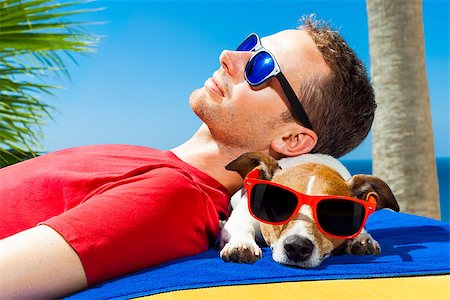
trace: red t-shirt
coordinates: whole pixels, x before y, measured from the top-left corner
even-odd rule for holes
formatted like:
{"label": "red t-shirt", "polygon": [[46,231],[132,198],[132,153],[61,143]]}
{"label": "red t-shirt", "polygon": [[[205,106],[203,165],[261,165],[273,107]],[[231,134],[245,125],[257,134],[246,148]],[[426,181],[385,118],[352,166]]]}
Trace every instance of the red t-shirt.
{"label": "red t-shirt", "polygon": [[229,193],[221,184],[206,174],[182,161],[171,152],[136,146],[120,145],[100,145],[68,149],[47,154],[0,170],[0,239],[40,224],[48,225],[60,233],[79,255],[90,285],[118,276],[181,257],[195,254],[206,250],[217,238],[219,231],[218,219],[228,215]]}

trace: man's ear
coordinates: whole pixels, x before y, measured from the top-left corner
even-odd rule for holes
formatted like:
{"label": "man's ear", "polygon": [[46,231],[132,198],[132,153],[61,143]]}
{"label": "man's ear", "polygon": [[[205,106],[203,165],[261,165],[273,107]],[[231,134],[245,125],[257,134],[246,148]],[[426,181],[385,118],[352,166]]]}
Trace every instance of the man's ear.
{"label": "man's ear", "polygon": [[315,132],[309,129],[297,124],[295,130],[288,131],[286,134],[275,139],[271,141],[271,146],[274,151],[288,157],[295,156],[308,153],[316,146],[317,142],[317,136]]}

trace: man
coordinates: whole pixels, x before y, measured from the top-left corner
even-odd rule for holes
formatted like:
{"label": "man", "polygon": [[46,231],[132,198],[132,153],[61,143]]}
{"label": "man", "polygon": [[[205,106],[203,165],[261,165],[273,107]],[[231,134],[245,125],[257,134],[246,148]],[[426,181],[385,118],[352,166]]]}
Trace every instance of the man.
{"label": "man", "polygon": [[372,123],[375,107],[373,91],[362,64],[337,33],[308,18],[298,30],[288,30],[260,39],[255,35],[250,36],[234,51],[223,51],[220,58],[221,67],[205,82],[205,86],[193,92],[190,98],[191,107],[204,123],[191,139],[171,151],[160,151],[143,147],[108,145],[75,148],[52,153],[0,170],[0,238],[4,238],[0,243],[0,292],[7,297],[58,297],[114,277],[184,256],[192,255],[205,250],[217,237],[219,230],[218,220],[227,216],[229,196],[241,188],[242,180],[238,174],[225,170],[224,166],[243,153],[250,151],[261,151],[278,158],[303,154],[313,151],[340,156],[357,146],[366,136]]}

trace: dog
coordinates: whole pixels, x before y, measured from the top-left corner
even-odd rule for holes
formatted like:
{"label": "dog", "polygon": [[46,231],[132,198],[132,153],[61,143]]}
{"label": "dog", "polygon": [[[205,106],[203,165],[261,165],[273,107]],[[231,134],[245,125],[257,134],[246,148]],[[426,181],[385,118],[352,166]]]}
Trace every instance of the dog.
{"label": "dog", "polygon": [[[260,222],[251,215],[247,203],[247,196],[243,189],[232,197],[231,202],[233,211],[221,229],[220,254],[221,258],[226,261],[242,263],[253,263],[262,257],[262,252],[257,243],[271,247],[273,260],[286,266],[305,268],[317,267],[329,256],[344,253],[362,255],[380,254],[381,250],[379,243],[364,229],[356,237],[349,239],[331,237],[322,233],[314,220],[311,205],[302,205],[296,215],[285,224],[275,225]],[[260,179],[271,181],[308,195],[334,195],[346,196],[364,200],[370,195],[376,199],[376,209],[388,208],[399,212],[399,206],[389,186],[382,180],[374,176],[360,174],[351,176],[347,169],[336,159],[324,154],[307,154],[292,158],[282,159],[278,162],[269,156],[258,152],[250,152],[240,156],[226,166],[226,170],[237,171],[244,179],[251,170],[258,169]]]}

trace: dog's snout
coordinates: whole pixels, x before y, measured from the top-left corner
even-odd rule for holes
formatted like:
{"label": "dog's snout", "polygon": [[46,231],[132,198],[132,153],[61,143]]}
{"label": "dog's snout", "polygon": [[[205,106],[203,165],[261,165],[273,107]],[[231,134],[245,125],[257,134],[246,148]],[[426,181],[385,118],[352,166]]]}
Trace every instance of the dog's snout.
{"label": "dog's snout", "polygon": [[291,260],[297,262],[306,260],[310,258],[314,249],[314,244],[308,239],[303,237],[297,236],[289,236],[284,242],[284,248],[286,252],[287,257]]}

